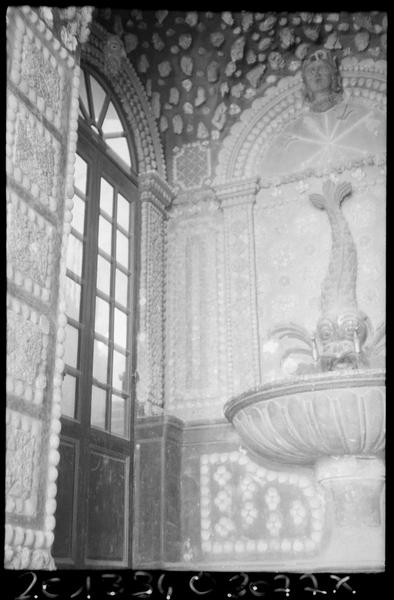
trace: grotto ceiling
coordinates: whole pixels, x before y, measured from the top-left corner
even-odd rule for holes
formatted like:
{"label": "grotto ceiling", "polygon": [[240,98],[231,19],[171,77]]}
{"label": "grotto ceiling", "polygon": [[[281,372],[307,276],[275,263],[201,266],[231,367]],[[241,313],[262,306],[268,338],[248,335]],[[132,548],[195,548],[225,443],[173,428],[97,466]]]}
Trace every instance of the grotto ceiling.
{"label": "grotto ceiling", "polygon": [[104,8],[95,10],[95,21],[111,33],[121,38],[127,55],[138,75],[150,100],[162,141],[170,182],[174,157],[185,144],[209,143],[213,165],[222,141],[242,111],[250,107],[253,101],[261,96],[282,77],[295,74],[300,70],[302,61],[311,48],[319,46],[331,50],[340,60],[349,55],[377,60],[386,58],[387,14],[377,11],[362,13],[342,12],[338,13],[282,12],[275,13],[247,12],[146,11]]}

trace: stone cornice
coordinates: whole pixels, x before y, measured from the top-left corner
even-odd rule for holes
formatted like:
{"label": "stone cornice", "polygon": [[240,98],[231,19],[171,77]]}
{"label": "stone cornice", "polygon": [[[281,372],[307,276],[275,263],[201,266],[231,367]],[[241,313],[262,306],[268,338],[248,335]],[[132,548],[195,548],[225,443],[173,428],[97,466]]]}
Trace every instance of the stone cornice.
{"label": "stone cornice", "polygon": [[217,198],[219,199],[223,208],[224,208],[236,205],[247,204],[252,204],[255,202],[256,196],[260,188],[258,178],[251,178],[247,179],[241,179],[229,181],[223,184],[214,186]]}
{"label": "stone cornice", "polygon": [[332,165],[318,168],[317,167],[276,176],[271,178],[266,177],[262,177],[258,179],[260,189],[265,189],[274,188],[281,185],[303,181],[311,177],[321,178],[330,176],[332,174],[340,174],[357,168],[361,168],[371,166],[382,166],[386,164],[386,153],[371,155],[355,159],[350,159],[346,162],[342,161],[336,165]]}
{"label": "stone cornice", "polygon": [[211,214],[220,209],[220,202],[212,188],[208,187],[192,192],[182,192],[177,195],[169,211],[169,217],[174,218],[193,217],[197,215]]}
{"label": "stone cornice", "polygon": [[139,180],[139,184],[140,198],[141,202],[150,202],[161,210],[165,210],[169,208],[174,198],[174,191],[164,179],[155,171],[150,171],[140,175]]}
{"label": "stone cornice", "polygon": [[221,208],[220,204],[217,200],[213,200],[203,201],[201,200],[197,203],[185,203],[172,206],[168,216],[172,219],[183,218],[189,218],[199,216],[204,216],[209,215],[211,216],[215,213]]}

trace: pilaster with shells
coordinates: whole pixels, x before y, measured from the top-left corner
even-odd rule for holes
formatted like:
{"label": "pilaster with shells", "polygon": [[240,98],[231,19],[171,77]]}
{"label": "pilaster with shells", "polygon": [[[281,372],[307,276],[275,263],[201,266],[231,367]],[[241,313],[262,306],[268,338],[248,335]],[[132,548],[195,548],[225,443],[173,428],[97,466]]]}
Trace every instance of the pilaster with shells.
{"label": "pilaster with shells", "polygon": [[166,210],[172,199],[172,191],[164,180],[155,172],[151,172],[140,175],[139,184],[141,207],[140,283],[139,290],[139,323],[137,341],[138,371],[137,392],[138,414],[143,415],[161,414],[163,408],[164,396],[164,338],[165,316],[165,270],[166,248]]}
{"label": "pilaster with shells", "polygon": [[257,305],[256,296],[256,272],[254,242],[253,208],[258,190],[258,184],[255,178],[228,182],[215,188],[217,196],[220,200],[224,216],[225,255],[226,256],[225,273],[226,314],[227,326],[227,355],[228,367],[229,395],[236,393],[249,384],[253,386],[260,382],[260,371]]}
{"label": "pilaster with shells", "polygon": [[167,228],[167,301],[166,338],[166,411],[186,420],[199,418],[202,409],[205,415],[214,418],[221,415],[221,409],[227,393],[227,371],[224,278],[224,245],[223,212],[215,192],[212,188],[207,187],[178,193],[170,210]]}

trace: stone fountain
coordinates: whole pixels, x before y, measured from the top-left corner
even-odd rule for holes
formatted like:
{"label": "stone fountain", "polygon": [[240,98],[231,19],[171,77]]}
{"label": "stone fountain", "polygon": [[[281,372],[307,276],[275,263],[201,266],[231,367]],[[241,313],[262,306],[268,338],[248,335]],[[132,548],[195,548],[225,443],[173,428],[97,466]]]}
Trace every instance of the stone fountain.
{"label": "stone fountain", "polygon": [[270,333],[280,339],[297,340],[298,345],[285,351],[282,360],[293,354],[307,356],[306,361],[299,364],[295,377],[271,382],[231,400],[225,405],[225,415],[238,432],[246,449],[258,460],[276,463],[279,469],[309,467],[322,488],[329,509],[328,544],[321,558],[321,567],[337,568],[346,563],[348,570],[366,569],[379,570],[384,567],[384,527],[383,506],[385,430],[385,370],[376,366],[384,348],[385,329],[383,325],[374,332],[368,318],[358,307],[356,295],[357,253],[353,238],[340,206],[351,193],[351,185],[345,181],[336,185],[329,179],[323,185],[323,194],[314,194],[309,197],[314,207],[326,211],[332,229],[332,245],[328,270],[322,285],[321,313],[315,332],[311,334],[301,327],[293,324],[278,327]]}

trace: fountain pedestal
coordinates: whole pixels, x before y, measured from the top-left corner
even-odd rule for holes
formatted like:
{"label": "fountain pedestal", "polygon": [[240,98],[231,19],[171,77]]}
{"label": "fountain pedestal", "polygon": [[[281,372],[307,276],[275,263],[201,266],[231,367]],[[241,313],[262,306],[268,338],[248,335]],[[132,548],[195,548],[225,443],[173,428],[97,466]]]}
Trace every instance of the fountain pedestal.
{"label": "fountain pedestal", "polygon": [[353,372],[346,373],[329,373],[289,382],[284,381],[264,386],[258,390],[241,396],[226,404],[225,413],[238,432],[246,448],[263,460],[277,463],[281,470],[298,466],[310,467],[316,481],[324,492],[327,507],[326,534],[327,543],[316,558],[315,569],[358,570],[380,570],[384,568],[384,531],[383,496],[385,467],[383,455],[385,444],[385,402],[384,371]]}
{"label": "fountain pedestal", "polygon": [[329,511],[327,524],[330,531],[330,543],[324,554],[324,560],[331,563],[340,561],[346,563],[349,568],[361,569],[363,567],[380,569],[384,563],[384,518],[383,495],[385,475],[385,466],[383,458],[375,456],[359,455],[344,455],[340,456],[322,457],[316,461],[314,471],[316,480],[324,488]]}

